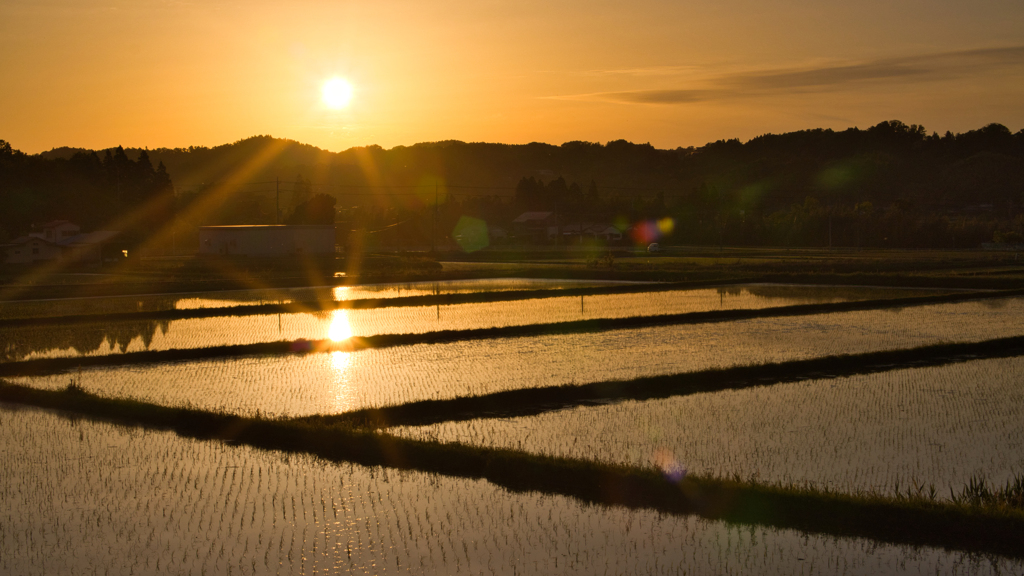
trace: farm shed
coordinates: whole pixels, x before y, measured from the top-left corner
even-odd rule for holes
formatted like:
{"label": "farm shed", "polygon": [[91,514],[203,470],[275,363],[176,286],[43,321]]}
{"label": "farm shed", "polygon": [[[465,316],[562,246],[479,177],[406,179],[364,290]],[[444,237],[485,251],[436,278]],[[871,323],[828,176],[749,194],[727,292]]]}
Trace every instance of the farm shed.
{"label": "farm shed", "polygon": [[204,226],[199,228],[199,255],[230,255],[254,257],[267,257],[303,254],[330,254],[335,252],[335,227],[331,225],[228,225],[224,226]]}

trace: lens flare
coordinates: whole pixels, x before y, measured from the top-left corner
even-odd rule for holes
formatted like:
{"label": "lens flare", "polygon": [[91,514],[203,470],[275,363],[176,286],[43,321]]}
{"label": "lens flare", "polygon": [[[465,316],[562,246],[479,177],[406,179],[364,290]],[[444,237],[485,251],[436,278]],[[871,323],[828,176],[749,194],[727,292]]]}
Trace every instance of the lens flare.
{"label": "lens flare", "polygon": [[685,478],[687,471],[669,450],[662,448],[655,451],[653,458],[654,463],[662,472],[667,481],[673,483],[679,483]]}

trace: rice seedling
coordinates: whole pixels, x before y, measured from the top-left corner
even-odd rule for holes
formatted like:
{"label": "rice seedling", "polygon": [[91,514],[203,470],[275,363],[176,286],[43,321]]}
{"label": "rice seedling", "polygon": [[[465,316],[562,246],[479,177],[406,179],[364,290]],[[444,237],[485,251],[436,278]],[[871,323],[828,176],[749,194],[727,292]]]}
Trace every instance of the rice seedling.
{"label": "rice seedling", "polygon": [[[212,308],[225,311],[219,316],[172,319],[146,319],[131,315],[125,320],[95,319],[89,322],[70,322],[56,317],[53,322],[0,323],[0,340],[7,342],[0,350],[0,360],[15,361],[42,358],[95,356],[146,351],[205,348],[300,340],[320,341],[369,336],[467,331],[544,324],[544,333],[627,327],[631,319],[705,313],[715,311],[761,310],[769,308],[877,300],[887,303],[894,298],[914,296],[905,302],[931,301],[930,292],[917,290],[753,285],[699,289],[582,296],[552,296],[523,300],[471,303],[451,305],[386,307],[240,315],[229,307]],[[595,320],[621,320],[607,326],[586,324]],[[573,322],[569,326],[549,326]],[[959,298],[968,296],[960,294],[948,297]],[[673,323],[689,320],[679,317]]]}
{"label": "rice seedling", "polygon": [[987,484],[975,482],[976,471],[983,470],[996,482],[1010,481],[1024,470],[1024,433],[1019,424],[1024,416],[1024,392],[1019,385],[1024,369],[1024,356],[894,370],[839,378],[816,379],[693,394],[649,401],[628,401],[604,406],[584,406],[532,416],[437,423],[429,426],[391,428],[389,432],[407,437],[529,451],[540,454],[648,467],[667,457],[693,474],[755,476],[762,482],[818,486],[824,489],[932,499],[965,485],[979,488],[957,496],[965,502],[1013,502],[1014,488],[1007,484],[999,498],[990,495]]}
{"label": "rice seedling", "polygon": [[[325,464],[311,456],[276,452],[180,437],[168,432],[147,431],[131,436],[124,429],[101,423],[78,423],[87,429],[85,446],[77,440],[76,424],[54,414],[28,409],[2,411],[0,446],[5,456],[0,492],[5,505],[0,514],[0,572],[21,574],[88,573],[99,567],[111,574],[170,572],[181,574],[371,572],[620,574],[624,573],[677,574],[687,573],[960,574],[1012,574],[1024,568],[1020,560],[930,547],[884,544],[861,538],[818,535],[785,528],[730,523],[639,508],[588,504],[575,498],[538,492],[510,491],[486,481],[413,471],[396,474],[382,467],[342,463]],[[338,502],[338,516],[312,515],[320,500]]]}
{"label": "rice seedling", "polygon": [[[909,349],[943,343],[969,343],[1024,335],[1024,298],[777,318],[765,318],[716,323],[488,340],[471,340],[367,349],[355,352],[306,353],[199,360],[192,353],[144,352],[172,362],[88,368],[88,359],[39,361],[45,373],[83,366],[80,384],[88,390],[110,396],[126,396],[173,406],[191,400],[206,408],[223,407],[226,411],[251,414],[258,408],[270,416],[328,414],[429,400],[479,396],[503,391],[556,386],[572,381],[583,384],[836,356]],[[67,377],[60,373],[47,376],[12,378],[19,383],[50,389],[62,388]],[[10,365],[0,365],[0,370],[12,370]]]}

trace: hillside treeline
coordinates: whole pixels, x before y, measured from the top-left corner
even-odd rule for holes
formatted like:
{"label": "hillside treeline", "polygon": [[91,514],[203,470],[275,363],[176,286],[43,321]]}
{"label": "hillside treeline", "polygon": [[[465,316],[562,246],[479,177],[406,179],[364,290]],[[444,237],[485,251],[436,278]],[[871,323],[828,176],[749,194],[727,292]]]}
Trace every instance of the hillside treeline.
{"label": "hillside treeline", "polygon": [[[225,200],[201,215],[199,223],[266,223],[285,218],[298,206],[295,189],[306,199],[322,193],[337,199],[338,219],[345,228],[367,230],[379,244],[422,244],[449,235],[462,215],[483,218],[492,226],[505,227],[523,211],[553,210],[564,223],[591,221],[630,226],[645,220],[673,218],[672,235],[663,240],[682,243],[816,246],[925,247],[971,247],[994,239],[996,233],[1022,232],[1020,215],[1024,201],[1024,130],[1014,133],[998,123],[960,134],[930,134],[923,127],[890,120],[866,129],[819,129],[761,136],[748,141],[724,140],[697,147],[664,150],[627,142],[506,145],[449,141],[383,149],[375,145],[333,153],[292,141],[260,136],[223,146],[149,150],[149,157],[166,165],[178,185],[179,201],[219,193]],[[41,155],[52,158],[68,156],[75,151],[63,149]],[[435,193],[441,206],[434,210]]]}
{"label": "hillside treeline", "polygon": [[122,148],[96,152],[78,152],[67,158],[25,154],[14,149],[6,142],[0,139],[0,196],[3,200],[3,208],[0,212],[0,235],[8,237],[23,234],[31,230],[32,225],[60,219],[73,221],[87,231],[102,229],[120,230],[130,236],[141,237],[160,226],[173,216],[175,200],[172,181],[163,163],[154,167],[147,153],[143,150],[131,160]]}

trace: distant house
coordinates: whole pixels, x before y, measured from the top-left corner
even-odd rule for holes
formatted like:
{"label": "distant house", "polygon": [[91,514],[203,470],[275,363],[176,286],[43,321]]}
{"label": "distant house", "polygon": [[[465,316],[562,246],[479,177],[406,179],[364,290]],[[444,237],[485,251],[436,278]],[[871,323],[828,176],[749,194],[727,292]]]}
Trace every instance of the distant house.
{"label": "distant house", "polygon": [[621,230],[610,224],[594,223],[573,223],[562,226],[561,230],[564,237],[579,239],[586,238],[590,238],[608,241],[616,241],[621,240],[623,235]]}
{"label": "distant house", "polygon": [[41,261],[57,260],[61,257],[62,249],[56,242],[35,236],[21,236],[2,246],[5,252],[5,263],[12,264],[28,264]]}
{"label": "distant house", "polygon": [[211,255],[258,257],[271,257],[308,254],[319,255],[335,253],[335,227],[331,225],[226,225],[224,226],[203,226],[199,228],[199,255]]}
{"label": "distant house", "polygon": [[512,221],[511,226],[511,234],[513,238],[520,241],[539,242],[552,237],[557,236],[557,218],[553,212],[525,212]]}
{"label": "distant house", "polygon": [[30,264],[43,261],[61,261],[69,263],[101,263],[105,247],[121,234],[116,231],[99,231],[88,233],[80,233],[80,227],[68,221],[60,220],[41,225],[37,230],[1,246],[5,255],[5,264]]}

